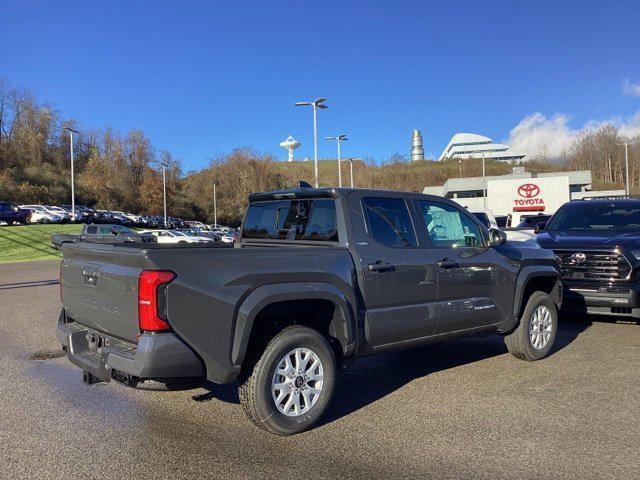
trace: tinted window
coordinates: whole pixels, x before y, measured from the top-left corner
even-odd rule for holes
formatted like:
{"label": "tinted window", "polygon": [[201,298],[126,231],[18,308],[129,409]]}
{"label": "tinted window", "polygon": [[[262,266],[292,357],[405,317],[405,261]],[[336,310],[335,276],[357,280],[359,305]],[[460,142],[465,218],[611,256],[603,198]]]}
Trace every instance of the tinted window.
{"label": "tinted window", "polygon": [[533,216],[528,216],[523,218],[518,226],[519,228],[525,227],[529,227],[533,228],[540,223],[546,222],[550,217],[549,215],[537,215]]}
{"label": "tinted window", "polygon": [[473,214],[485,227],[490,228],[491,228],[491,223],[487,214],[483,212],[473,212]]}
{"label": "tinted window", "polygon": [[376,240],[382,244],[394,247],[402,247],[415,246],[417,243],[410,215],[405,200],[398,198],[376,197],[367,197],[363,199],[363,207],[367,218],[371,236]]}
{"label": "tinted window", "polygon": [[564,204],[546,226],[546,230],[613,230],[618,231],[622,230],[635,231],[640,230],[640,202],[618,204],[612,203],[592,203],[589,201]]}
{"label": "tinted window", "polygon": [[95,226],[89,226],[91,227],[87,227],[87,233],[90,234],[97,234],[97,227]]}
{"label": "tinted window", "polygon": [[418,201],[419,207],[425,221],[432,244],[436,247],[450,248],[483,246],[484,242],[480,227],[461,211],[454,207],[449,205],[424,201]]}
{"label": "tinted window", "polygon": [[335,203],[333,199],[318,199],[316,200],[293,200],[271,201],[254,203],[249,206],[245,220],[243,234],[243,238],[321,241],[338,241],[335,214]]}

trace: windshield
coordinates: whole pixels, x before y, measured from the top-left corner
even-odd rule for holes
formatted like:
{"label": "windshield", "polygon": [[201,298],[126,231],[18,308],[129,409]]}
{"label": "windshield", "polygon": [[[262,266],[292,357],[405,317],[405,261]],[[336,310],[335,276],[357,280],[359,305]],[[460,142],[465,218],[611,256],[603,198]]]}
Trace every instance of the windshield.
{"label": "windshield", "polygon": [[588,201],[574,204],[567,204],[561,208],[549,222],[545,229],[558,231],[563,230],[598,231],[602,230],[625,231],[633,231],[640,230],[640,203],[619,205],[611,204],[590,204]]}

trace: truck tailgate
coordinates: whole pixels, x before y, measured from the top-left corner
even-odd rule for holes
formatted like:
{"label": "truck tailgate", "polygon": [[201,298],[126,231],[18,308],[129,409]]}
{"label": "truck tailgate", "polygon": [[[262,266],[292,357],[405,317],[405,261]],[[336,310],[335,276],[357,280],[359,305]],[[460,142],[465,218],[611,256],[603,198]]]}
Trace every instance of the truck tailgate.
{"label": "truck tailgate", "polygon": [[139,332],[138,317],[138,280],[141,270],[141,253],[138,249],[115,248],[110,245],[103,245],[76,243],[63,245],[64,257],[61,264],[60,278],[62,302],[68,317],[90,328],[130,341],[136,341]]}

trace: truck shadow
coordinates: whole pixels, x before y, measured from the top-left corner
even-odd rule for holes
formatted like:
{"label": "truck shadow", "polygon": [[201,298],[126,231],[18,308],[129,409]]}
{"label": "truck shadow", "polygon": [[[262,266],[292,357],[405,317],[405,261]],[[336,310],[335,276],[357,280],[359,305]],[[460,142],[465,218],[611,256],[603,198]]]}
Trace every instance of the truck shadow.
{"label": "truck shadow", "polygon": [[[487,359],[508,353],[502,337],[495,335],[465,337],[403,351],[391,352],[354,360],[350,368],[339,372],[335,395],[332,405],[320,425],[329,423],[360,409],[390,394],[416,379],[438,372]],[[558,333],[551,356],[571,343],[592,324],[590,319],[561,318]],[[229,403],[239,403],[237,391],[237,383],[226,385],[208,385],[208,392],[193,398],[199,401],[216,399]]]}
{"label": "truck shadow", "polygon": [[[331,408],[320,424],[329,423],[360,409],[390,394],[416,379],[438,372],[480,361],[508,353],[502,337],[495,335],[476,337],[466,337],[404,351],[387,353],[380,356],[356,360],[353,368],[341,373]],[[570,344],[591,325],[591,320],[561,319],[557,336],[551,356]]]}

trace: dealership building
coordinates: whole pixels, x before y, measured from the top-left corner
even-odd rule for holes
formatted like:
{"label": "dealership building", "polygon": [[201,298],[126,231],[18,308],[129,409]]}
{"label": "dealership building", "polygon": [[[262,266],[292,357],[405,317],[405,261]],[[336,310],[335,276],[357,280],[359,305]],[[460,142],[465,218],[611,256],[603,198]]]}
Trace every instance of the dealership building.
{"label": "dealership building", "polygon": [[[475,212],[488,210],[497,216],[507,215],[514,212],[553,213],[563,204],[570,200],[607,195],[623,195],[625,190],[605,191],[592,191],[592,175],[590,170],[537,173],[527,172],[524,167],[514,167],[511,173],[500,176],[450,178],[441,186],[424,187],[423,193],[442,196],[451,199]],[[483,193],[486,188],[486,199]]]}

